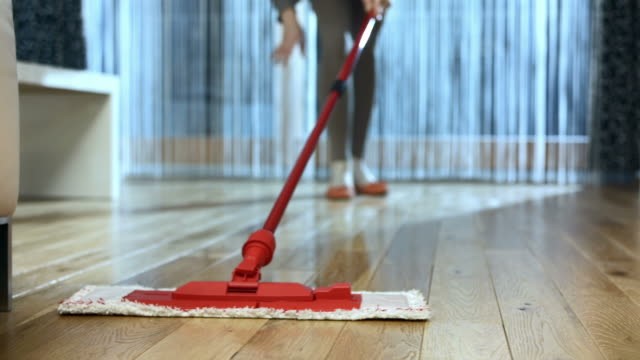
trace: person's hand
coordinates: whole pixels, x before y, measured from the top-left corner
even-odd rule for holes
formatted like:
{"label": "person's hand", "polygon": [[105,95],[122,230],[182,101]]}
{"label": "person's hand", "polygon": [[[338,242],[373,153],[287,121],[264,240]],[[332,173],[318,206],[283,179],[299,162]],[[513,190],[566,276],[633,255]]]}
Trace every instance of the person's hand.
{"label": "person's hand", "polygon": [[369,11],[375,10],[376,14],[380,15],[381,14],[388,8],[392,5],[390,0],[362,0],[364,7],[366,12],[371,12]]}
{"label": "person's hand", "polygon": [[281,16],[283,27],[283,34],[280,44],[273,53],[273,57],[277,63],[282,63],[287,66],[290,56],[295,46],[299,44],[303,55],[305,51],[304,33],[297,19],[295,12],[291,9],[288,9],[283,12]]}

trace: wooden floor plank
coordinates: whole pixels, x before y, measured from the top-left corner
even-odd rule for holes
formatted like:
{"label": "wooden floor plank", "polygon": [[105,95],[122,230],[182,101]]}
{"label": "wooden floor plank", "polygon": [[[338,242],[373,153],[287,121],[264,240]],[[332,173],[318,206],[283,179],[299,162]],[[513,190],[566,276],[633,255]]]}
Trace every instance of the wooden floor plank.
{"label": "wooden floor plank", "polygon": [[308,321],[286,320],[273,320],[267,322],[241,349],[230,358],[235,359],[325,359],[327,353],[335,341],[343,325],[341,322],[331,321]]}
{"label": "wooden floor plank", "polygon": [[[225,217],[222,223],[214,222],[202,222],[180,227],[174,231],[166,231],[166,228],[156,228],[152,227],[142,230],[135,234],[125,233],[114,235],[127,245],[116,245],[107,250],[111,255],[86,267],[81,267],[77,264],[67,267],[65,272],[59,274],[44,272],[42,277],[38,278],[39,284],[33,284],[29,289],[15,295],[23,296],[54,284],[50,278],[55,275],[57,280],[80,276],[85,272],[100,269],[109,269],[111,276],[115,279],[126,278],[174,258],[197,250],[201,247],[225,239],[219,234],[228,234],[230,226],[236,229],[243,227],[237,222],[237,217]],[[245,213],[257,212],[259,209],[252,209]],[[24,285],[18,284],[16,288],[20,288]]]}
{"label": "wooden floor plank", "polygon": [[[59,320],[64,328],[64,336],[57,338],[33,351],[20,351],[24,359],[65,359],[134,358],[138,356],[150,347],[168,335],[174,333],[180,327],[181,323],[177,321],[169,321],[159,318],[144,318],[133,321],[123,317],[114,317],[106,319],[72,317]],[[69,324],[73,322],[79,323],[74,326]],[[15,358],[9,355],[8,359]]]}
{"label": "wooden floor plank", "polygon": [[95,251],[80,256],[76,259],[72,258],[65,262],[50,264],[40,271],[32,271],[14,276],[14,296],[21,297],[33,291],[47,286],[47,285],[78,272],[91,267],[98,263],[103,263],[110,260],[108,255],[103,251]]}
{"label": "wooden floor plank", "polygon": [[[571,223],[572,212],[565,210],[574,200],[570,197],[556,199],[526,208],[528,216],[533,220],[529,227],[519,229],[517,235],[521,241],[526,242],[567,301],[578,318],[598,345],[600,349],[608,359],[627,359],[640,358],[640,307],[636,304],[598,269],[596,265],[582,255],[572,243],[563,238],[566,230],[566,224]],[[514,208],[502,210],[504,214],[521,214],[526,211]]]}
{"label": "wooden floor plank", "polygon": [[[18,240],[13,248],[17,251],[18,255],[36,253],[45,249],[55,248],[60,244],[68,244],[68,237],[72,237],[79,232],[96,232],[107,228],[111,222],[110,212],[100,212],[90,217],[68,216],[66,217],[59,214],[50,214],[55,221],[41,220],[43,219],[24,221],[26,219],[16,218],[15,227],[15,234]],[[50,241],[52,235],[55,235],[58,241],[54,242]]]}
{"label": "wooden floor plank", "polygon": [[[389,249],[378,266],[373,277],[366,288],[372,291],[400,291],[416,289],[422,292],[424,296],[428,298],[439,228],[439,222],[428,222],[420,224],[410,224],[402,226],[395,235]],[[348,358],[355,359],[418,358],[421,350],[422,335],[426,325],[425,321],[411,322],[400,322],[381,322],[347,323],[341,332],[328,357],[332,359]],[[413,255],[420,253],[419,257]]]}
{"label": "wooden floor plank", "polygon": [[636,258],[640,259],[640,223],[638,220],[640,217],[640,211],[637,196],[628,192],[614,189],[603,189],[599,191],[595,191],[581,192],[579,200],[575,201],[576,212],[582,215],[577,215],[571,220],[584,220],[583,216],[593,220],[593,225],[596,225],[594,231],[605,237],[612,243],[619,246]]}
{"label": "wooden floor plank", "polygon": [[599,215],[592,212],[583,212],[578,209],[573,217],[564,223],[563,238],[569,241],[611,281],[619,287],[631,300],[640,306],[640,269],[637,265],[639,259],[622,244],[615,240],[624,237],[619,234],[611,233],[603,222],[607,222],[604,215]]}
{"label": "wooden floor plank", "polygon": [[444,220],[439,237],[434,270],[429,299],[430,304],[434,310],[433,320],[427,327],[423,335],[422,352],[423,358],[470,359],[507,359],[511,358],[496,298],[486,260],[483,252],[482,241],[478,237],[473,218],[468,216]]}
{"label": "wooden floor plank", "polygon": [[570,306],[545,273],[542,267],[529,251],[490,251],[487,256],[510,347],[514,359],[604,359],[598,348],[573,312]]}
{"label": "wooden floor plank", "polygon": [[185,359],[224,359],[231,358],[241,346],[247,342],[264,323],[264,321],[245,319],[194,319],[184,322],[181,326],[141,355],[136,359],[153,360],[176,356]]}
{"label": "wooden floor plank", "polygon": [[399,321],[394,322],[384,321],[348,323],[340,333],[327,359],[420,359],[420,348],[425,322]]}

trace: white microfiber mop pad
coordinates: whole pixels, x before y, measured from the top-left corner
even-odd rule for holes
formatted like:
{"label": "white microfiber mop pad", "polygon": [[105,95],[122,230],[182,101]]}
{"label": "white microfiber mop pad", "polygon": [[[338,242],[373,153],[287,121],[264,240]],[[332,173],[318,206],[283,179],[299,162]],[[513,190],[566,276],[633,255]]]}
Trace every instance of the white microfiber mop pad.
{"label": "white microfiber mop pad", "polygon": [[[132,302],[122,298],[134,290],[155,290],[136,286],[86,286],[59,305],[58,310],[59,314],[68,315],[113,315],[159,317],[203,317],[226,318],[259,318],[313,320],[353,320],[378,319],[428,320],[431,316],[431,310],[418,290],[402,292],[374,292],[354,291],[353,293],[362,295],[362,303],[360,309],[350,310],[339,310],[328,312],[321,312],[306,310],[299,311],[291,310],[287,311],[265,308],[230,308],[226,309],[208,308],[195,309],[187,311],[170,307],[149,305]],[[154,289],[158,290],[175,290],[173,289]]]}

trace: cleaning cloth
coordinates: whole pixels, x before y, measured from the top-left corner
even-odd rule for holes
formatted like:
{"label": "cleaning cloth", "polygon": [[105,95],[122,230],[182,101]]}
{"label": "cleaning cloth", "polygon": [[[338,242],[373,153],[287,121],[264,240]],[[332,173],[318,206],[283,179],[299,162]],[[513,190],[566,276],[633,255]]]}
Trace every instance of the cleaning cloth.
{"label": "cleaning cloth", "polygon": [[378,292],[354,291],[353,294],[362,294],[362,302],[360,308],[349,310],[338,310],[325,312],[305,310],[283,310],[263,307],[255,308],[212,308],[208,307],[188,310],[163,306],[149,305],[130,301],[123,298],[134,290],[175,290],[173,289],[153,289],[137,286],[100,286],[88,285],[83,288],[59,304],[58,311],[60,315],[112,315],[158,317],[201,317],[224,318],[258,318],[312,320],[354,320],[379,319],[428,320],[431,316],[431,310],[418,290],[413,290],[398,292]]}

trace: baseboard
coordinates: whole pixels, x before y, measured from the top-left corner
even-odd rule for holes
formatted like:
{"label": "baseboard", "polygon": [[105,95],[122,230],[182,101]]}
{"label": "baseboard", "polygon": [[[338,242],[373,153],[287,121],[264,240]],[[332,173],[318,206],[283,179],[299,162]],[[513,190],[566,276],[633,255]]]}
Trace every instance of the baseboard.
{"label": "baseboard", "polygon": [[[433,169],[443,168],[447,171],[467,171],[472,168],[484,171],[506,171],[512,169],[523,171],[538,171],[541,167],[547,171],[563,169],[570,171],[587,171],[589,167],[588,160],[589,144],[585,137],[569,137],[565,139],[549,138],[541,142],[534,139],[521,139],[517,137],[476,137],[453,136],[414,138],[410,137],[388,138],[372,138],[369,143],[367,159],[370,165],[376,168],[398,168],[397,164],[403,164],[408,169],[428,168]],[[199,137],[135,139],[126,143],[129,150],[127,156],[131,167],[152,167],[163,166],[194,167],[198,166],[221,167],[231,164],[235,167],[245,167],[249,169],[257,162],[261,167],[290,168],[305,140],[301,138],[283,145],[273,138],[241,138]],[[320,140],[312,166],[320,168],[326,167],[328,162],[326,140]]]}

